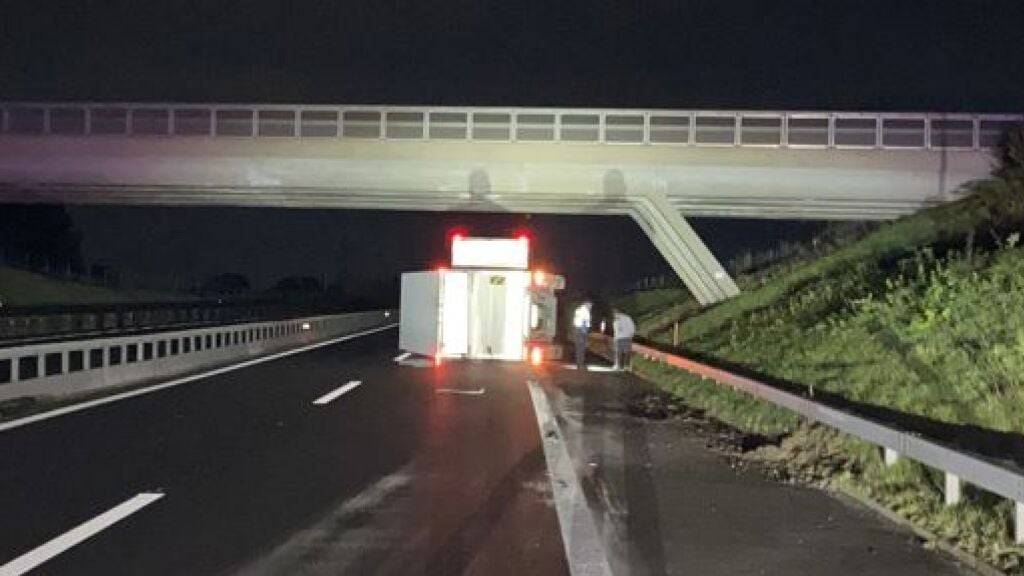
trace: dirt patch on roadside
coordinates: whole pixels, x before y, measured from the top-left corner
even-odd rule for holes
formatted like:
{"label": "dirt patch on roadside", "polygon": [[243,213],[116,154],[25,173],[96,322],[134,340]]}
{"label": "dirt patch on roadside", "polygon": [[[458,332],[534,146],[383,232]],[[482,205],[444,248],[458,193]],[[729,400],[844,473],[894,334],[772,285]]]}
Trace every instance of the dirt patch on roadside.
{"label": "dirt patch on roadside", "polygon": [[[644,391],[628,398],[626,403],[627,413],[635,417],[657,421],[673,421],[683,425],[688,429],[705,438],[707,447],[729,458],[731,467],[738,470],[749,468],[751,464],[766,461],[760,453],[765,450],[774,450],[773,455],[782,448],[786,435],[768,435],[741,431],[709,416],[702,410],[689,407],[679,399],[666,392],[660,391]],[[792,476],[782,469],[774,471],[775,466],[757,466],[765,475],[774,480],[785,480]],[[777,458],[770,458],[764,463],[779,462]]]}
{"label": "dirt patch on roadside", "polygon": [[34,410],[38,409],[39,401],[34,397],[25,396],[13,398],[8,400],[0,401],[0,421],[13,418],[31,413]]}

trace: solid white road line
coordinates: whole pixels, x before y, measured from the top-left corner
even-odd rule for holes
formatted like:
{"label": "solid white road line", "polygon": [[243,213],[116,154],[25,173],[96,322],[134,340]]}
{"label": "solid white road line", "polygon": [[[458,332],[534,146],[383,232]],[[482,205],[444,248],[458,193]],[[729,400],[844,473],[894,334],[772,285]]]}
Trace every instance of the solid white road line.
{"label": "solid white road line", "polygon": [[397,327],[397,323],[347,335],[321,342],[253,359],[182,378],[138,389],[56,409],[0,424],[0,432],[20,427],[29,424],[98,406],[180,385],[288,356],[368,335]]}
{"label": "solid white road line", "polygon": [[349,381],[349,382],[331,392],[320,397],[313,401],[313,404],[318,405],[326,404],[361,385],[362,381]]}
{"label": "solid white road line", "polygon": [[0,576],[20,576],[138,511],[163,497],[164,493],[140,493],[134,497],[83,523],[67,532],[7,563],[0,567]]}
{"label": "solid white road line", "polygon": [[393,359],[394,362],[401,362],[409,358],[412,354],[411,352],[405,352],[401,354],[400,354],[394,358]]}
{"label": "solid white road line", "polygon": [[438,388],[435,393],[442,394],[448,394],[471,395],[483,395],[486,391],[482,388],[471,390],[460,389],[446,388]]}
{"label": "solid white road line", "polygon": [[[592,365],[587,365],[586,371],[595,372],[619,372],[623,370],[616,368],[610,366]],[[572,370],[576,370],[579,368],[574,364],[563,364],[562,367],[563,369]]]}
{"label": "solid white road line", "polygon": [[547,465],[567,561],[572,576],[611,576],[612,572],[590,510],[560,429],[543,390],[535,381],[529,380],[528,386],[538,422],[542,445]]}

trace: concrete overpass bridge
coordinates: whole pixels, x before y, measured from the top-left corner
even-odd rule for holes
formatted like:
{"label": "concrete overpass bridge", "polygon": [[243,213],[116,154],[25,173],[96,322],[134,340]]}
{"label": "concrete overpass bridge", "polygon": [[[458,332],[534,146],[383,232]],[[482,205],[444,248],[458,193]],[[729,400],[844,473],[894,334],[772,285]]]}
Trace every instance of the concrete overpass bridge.
{"label": "concrete overpass bridge", "polygon": [[628,215],[634,219],[700,302],[711,303],[739,293],[735,284],[686,221],[686,216],[798,219],[891,219],[952,199],[959,185],[990,173],[990,149],[1009,125],[1022,121],[1022,116],[966,114],[631,110],[226,104],[3,103],[0,139],[0,202],[49,202],[97,204],[219,205]]}

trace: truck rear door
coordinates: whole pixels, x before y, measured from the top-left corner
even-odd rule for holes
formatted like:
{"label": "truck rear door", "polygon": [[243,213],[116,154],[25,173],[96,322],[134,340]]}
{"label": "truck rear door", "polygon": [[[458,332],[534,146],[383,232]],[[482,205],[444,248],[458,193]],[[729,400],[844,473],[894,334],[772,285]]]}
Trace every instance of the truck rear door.
{"label": "truck rear door", "polygon": [[427,356],[436,356],[440,350],[441,324],[441,277],[443,272],[438,271],[402,273],[400,304],[401,316],[399,332],[399,348],[406,351]]}

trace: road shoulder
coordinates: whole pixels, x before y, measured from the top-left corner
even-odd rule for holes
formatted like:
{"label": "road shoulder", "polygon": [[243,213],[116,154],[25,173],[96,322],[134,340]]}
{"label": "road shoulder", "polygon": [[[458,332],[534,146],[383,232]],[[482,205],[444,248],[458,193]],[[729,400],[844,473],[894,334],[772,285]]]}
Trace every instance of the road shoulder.
{"label": "road shoulder", "polygon": [[679,418],[653,420],[629,414],[629,397],[649,389],[650,385],[627,373],[581,373],[558,369],[540,380],[559,421],[615,574],[705,573],[710,574],[850,574],[873,573],[930,574],[975,574],[950,556],[924,548],[921,537],[855,502],[815,488],[773,481],[753,465],[743,465],[714,448],[721,429],[698,420]]}

